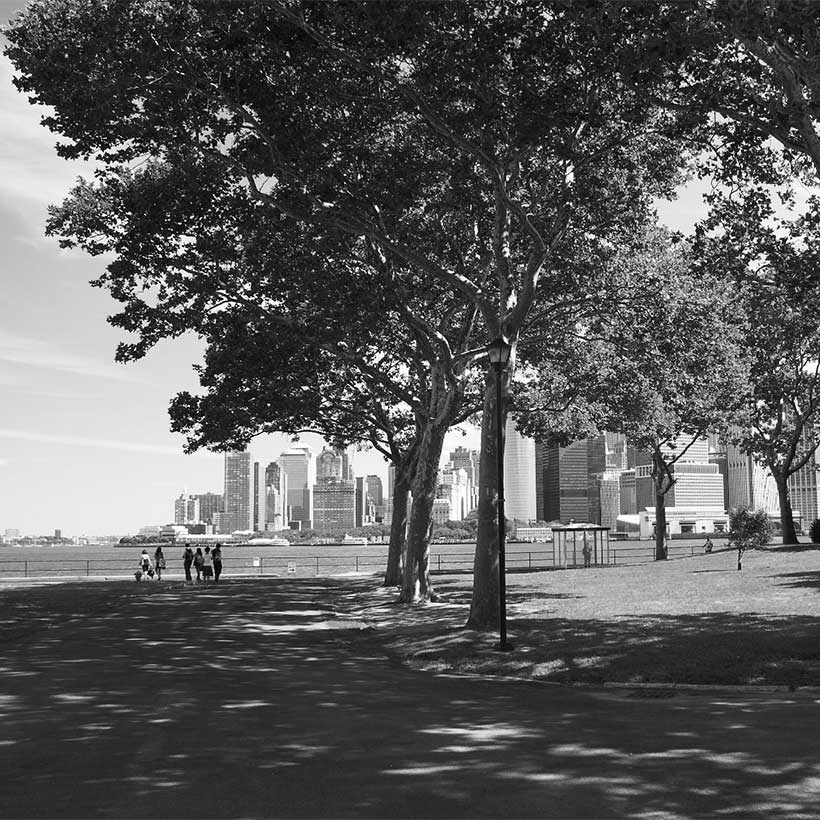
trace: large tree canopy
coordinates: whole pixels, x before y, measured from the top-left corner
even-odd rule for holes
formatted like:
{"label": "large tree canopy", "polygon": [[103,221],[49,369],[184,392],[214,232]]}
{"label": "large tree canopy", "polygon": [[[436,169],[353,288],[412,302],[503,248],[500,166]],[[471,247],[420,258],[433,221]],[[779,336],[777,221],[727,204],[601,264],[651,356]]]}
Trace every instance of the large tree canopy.
{"label": "large tree canopy", "polygon": [[[435,409],[420,445],[417,506],[430,505],[445,428],[457,414],[478,346],[502,334],[516,347],[548,332],[550,306],[571,302],[588,284],[576,259],[587,259],[644,220],[653,196],[672,192],[683,155],[671,140],[688,122],[654,107],[643,91],[623,79],[622,58],[640,30],[619,3],[577,4],[563,2],[340,4],[285,2],[214,3],[209,0],[37,0],[8,28],[9,54],[20,72],[18,86],[55,110],[44,122],[63,137],[63,156],[93,156],[102,164],[96,182],[81,189],[52,225],[55,232],[93,251],[113,250],[117,258],[100,282],[127,306],[122,324],[142,334],[141,346],[200,322],[190,295],[201,275],[207,294],[216,280],[229,302],[251,312],[261,290],[278,322],[288,318],[289,303],[276,304],[275,287],[294,294],[304,284],[303,310],[334,318],[337,307],[358,304],[378,315],[390,310],[389,293],[396,293],[413,342],[427,347]],[[484,401],[476,577],[470,624],[483,628],[495,622],[497,580],[494,391],[490,382]],[[475,312],[475,336],[448,337],[416,307],[419,288],[466,321]],[[349,296],[323,298],[324,280],[304,281],[309,268],[353,277]],[[279,260],[286,238],[296,244]],[[365,298],[371,287],[385,302]]]}

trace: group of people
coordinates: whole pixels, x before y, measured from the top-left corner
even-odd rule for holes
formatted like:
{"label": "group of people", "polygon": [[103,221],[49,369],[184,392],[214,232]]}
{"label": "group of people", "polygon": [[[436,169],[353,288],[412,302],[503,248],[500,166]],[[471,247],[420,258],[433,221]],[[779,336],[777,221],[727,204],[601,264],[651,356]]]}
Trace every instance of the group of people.
{"label": "group of people", "polygon": [[183,556],[183,561],[186,583],[193,583],[192,567],[196,574],[196,583],[207,583],[211,581],[218,582],[222,571],[222,553],[221,544],[217,543],[211,551],[211,546],[206,546],[204,550],[198,546],[195,553],[190,546],[186,546]]}
{"label": "group of people", "polygon": [[[196,572],[196,583],[218,582],[222,571],[222,552],[221,543],[216,543],[212,551],[211,546],[206,546],[203,553],[202,547],[197,547],[195,553],[190,546],[186,546],[182,557],[186,583],[193,583],[192,570]],[[143,549],[138,561],[138,569],[135,575],[138,582],[145,576],[149,578],[156,576],[157,581],[162,579],[162,572],[166,567],[166,562],[161,545],[155,551],[153,562],[146,549]]]}

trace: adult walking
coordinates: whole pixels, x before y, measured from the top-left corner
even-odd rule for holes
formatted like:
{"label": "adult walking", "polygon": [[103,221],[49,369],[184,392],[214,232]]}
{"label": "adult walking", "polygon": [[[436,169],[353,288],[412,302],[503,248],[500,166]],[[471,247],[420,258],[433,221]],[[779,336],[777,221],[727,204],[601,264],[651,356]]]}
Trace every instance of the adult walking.
{"label": "adult walking", "polygon": [[197,547],[196,552],[194,558],[193,565],[196,572],[196,582],[201,583],[203,564],[204,566],[204,560],[202,550],[200,547]]}
{"label": "adult walking", "polygon": [[194,554],[192,548],[188,544],[183,553],[183,565],[186,583],[192,583],[191,567],[194,561]]}
{"label": "adult walking", "polygon": [[214,577],[214,581],[218,583],[222,570],[222,554],[221,543],[218,542],[214,547],[212,554]]}
{"label": "adult walking", "polygon": [[206,546],[203,558],[204,559],[202,568],[203,580],[205,584],[214,577],[213,557],[210,546]]}
{"label": "adult walking", "polygon": [[162,572],[166,567],[166,560],[161,546],[157,546],[155,551],[154,562],[157,580],[161,580]]}
{"label": "adult walking", "polygon": [[138,561],[138,569],[135,575],[137,581],[139,582],[144,575],[152,576],[153,572],[149,555],[146,549],[143,549]]}

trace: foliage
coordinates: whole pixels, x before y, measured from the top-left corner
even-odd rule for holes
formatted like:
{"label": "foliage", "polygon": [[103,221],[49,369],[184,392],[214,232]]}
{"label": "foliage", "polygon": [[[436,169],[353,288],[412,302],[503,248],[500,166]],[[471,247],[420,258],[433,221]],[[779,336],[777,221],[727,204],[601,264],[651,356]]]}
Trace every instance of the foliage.
{"label": "foliage", "polygon": [[739,508],[730,511],[729,520],[730,531],[728,541],[729,546],[738,550],[738,571],[742,568],[742,557],[745,550],[765,547],[771,540],[771,523],[765,510],[759,510],[753,511],[746,508]]}
{"label": "foliage", "polygon": [[816,544],[820,543],[820,519],[815,519],[812,523],[809,530],[809,534],[811,539],[811,542]]}
{"label": "foliage", "polygon": [[[99,282],[126,306],[117,323],[141,337],[120,355],[140,355],[160,338],[200,329],[212,316],[242,307],[236,324],[257,321],[274,334],[295,314],[298,332],[333,326],[324,349],[375,350],[367,343],[373,317],[393,311],[403,325],[392,340],[400,357],[414,347],[407,375],[428,369],[416,386],[426,390],[414,487],[413,558],[423,588],[429,510],[443,430],[457,419],[475,362],[485,342],[504,333],[515,347],[526,332],[550,335],[550,312],[589,298],[589,265],[619,232],[644,219],[654,195],[668,195],[680,179],[679,117],[648,106],[644,92],[623,82],[617,67],[636,29],[609,4],[527,3],[340,4],[172,2],[168,0],[35,0],[8,30],[8,53],[19,70],[18,87],[55,110],[44,122],[62,136],[63,156],[92,156],[102,164],[95,184],[78,187],[72,201],[52,215],[52,232],[95,253],[112,252],[116,258]],[[494,621],[495,495],[487,451],[479,517],[473,625]],[[180,424],[248,427],[255,418],[241,407],[185,401],[178,407]],[[344,338],[348,310],[356,344]]]}
{"label": "foliage", "polygon": [[649,455],[656,500],[658,558],[663,558],[664,498],[674,485],[674,468],[698,437],[720,426],[742,396],[748,371],[743,345],[744,317],[737,315],[734,291],[709,270],[695,270],[690,245],[668,231],[652,227],[613,254],[608,269],[611,292],[596,316],[578,318],[570,327],[577,342],[574,354],[540,369],[537,377],[519,391],[518,402],[522,429],[539,440],[565,442],[606,431],[623,433],[637,450]]}

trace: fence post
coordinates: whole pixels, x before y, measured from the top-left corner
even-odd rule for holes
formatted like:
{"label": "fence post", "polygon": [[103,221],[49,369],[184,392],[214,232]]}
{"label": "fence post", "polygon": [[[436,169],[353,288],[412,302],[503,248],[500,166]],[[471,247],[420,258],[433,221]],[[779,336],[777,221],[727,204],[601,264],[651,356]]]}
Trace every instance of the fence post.
{"label": "fence post", "polygon": [[87,569],[86,573],[87,577],[90,577],[90,560],[87,560],[86,563],[87,564],[86,571]]}
{"label": "fence post", "polygon": [[532,555],[531,551],[528,551],[528,567],[531,571],[532,567]]}
{"label": "fence post", "polygon": [[355,556],[356,566],[356,572],[360,571],[359,570],[359,556],[357,555]]}
{"label": "fence post", "polygon": [[616,565],[617,561],[617,550],[613,549],[612,552],[612,556],[613,566]]}
{"label": "fence post", "polygon": [[318,577],[319,573],[319,557],[317,554],[316,559],[316,574]]}
{"label": "fence post", "polygon": [[441,571],[441,553],[437,554],[437,563],[438,571]]}
{"label": "fence post", "polygon": [[28,560],[24,561],[24,577],[28,577]]}

